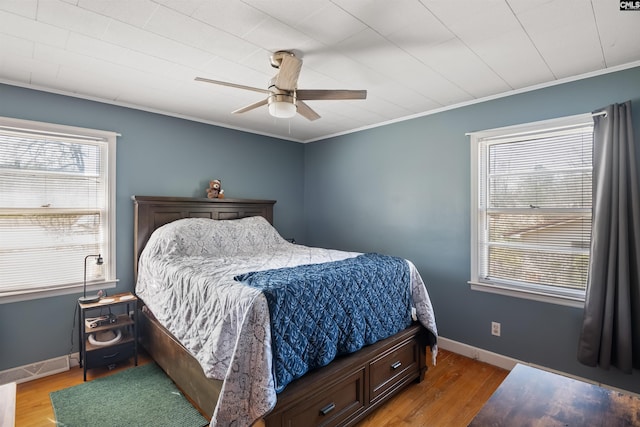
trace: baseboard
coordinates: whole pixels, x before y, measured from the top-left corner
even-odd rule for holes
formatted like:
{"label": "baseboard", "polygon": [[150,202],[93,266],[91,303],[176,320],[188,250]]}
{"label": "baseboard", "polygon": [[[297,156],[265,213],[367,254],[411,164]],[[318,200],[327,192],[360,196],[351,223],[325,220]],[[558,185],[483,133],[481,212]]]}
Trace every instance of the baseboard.
{"label": "baseboard", "polygon": [[592,384],[612,390],[637,397],[640,397],[640,394],[627,390],[622,389],[581,377],[532,363],[526,362],[459,342],[439,336],[438,339],[438,347],[451,352],[458,354],[511,371],[516,364],[522,364],[587,383]]}
{"label": "baseboard", "polygon": [[438,347],[448,351],[468,357],[472,359],[487,363],[510,371],[517,363],[526,364],[527,363],[496,353],[492,352],[439,336],[438,339]]}
{"label": "baseboard", "polygon": [[17,383],[21,383],[44,377],[58,373],[68,371],[70,367],[79,365],[77,352],[72,354],[58,357],[21,366],[2,371],[0,371],[0,384]]}

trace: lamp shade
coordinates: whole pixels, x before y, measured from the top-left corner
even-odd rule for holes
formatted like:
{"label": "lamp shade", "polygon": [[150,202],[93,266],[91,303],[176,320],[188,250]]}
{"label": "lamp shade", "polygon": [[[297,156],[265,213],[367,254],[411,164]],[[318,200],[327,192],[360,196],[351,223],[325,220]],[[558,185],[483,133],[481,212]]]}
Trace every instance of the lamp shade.
{"label": "lamp shade", "polygon": [[273,116],[277,118],[290,118],[296,115],[297,109],[296,105],[294,103],[282,101],[277,101],[269,103],[268,109],[269,107],[269,113]]}

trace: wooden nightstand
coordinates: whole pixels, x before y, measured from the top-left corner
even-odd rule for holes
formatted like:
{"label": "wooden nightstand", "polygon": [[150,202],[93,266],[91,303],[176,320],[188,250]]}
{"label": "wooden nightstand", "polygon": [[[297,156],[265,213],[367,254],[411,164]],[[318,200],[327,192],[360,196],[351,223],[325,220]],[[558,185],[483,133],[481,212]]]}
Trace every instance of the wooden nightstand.
{"label": "wooden nightstand", "polygon": [[[78,303],[80,314],[79,319],[80,365],[83,369],[84,381],[86,381],[86,374],[88,369],[104,366],[110,366],[133,357],[136,367],[138,362],[137,347],[138,336],[137,327],[137,297],[130,293],[124,293],[102,298],[99,302],[89,303]],[[105,345],[99,340],[95,339],[97,333],[113,330],[116,335],[121,333],[121,338],[112,344]]]}

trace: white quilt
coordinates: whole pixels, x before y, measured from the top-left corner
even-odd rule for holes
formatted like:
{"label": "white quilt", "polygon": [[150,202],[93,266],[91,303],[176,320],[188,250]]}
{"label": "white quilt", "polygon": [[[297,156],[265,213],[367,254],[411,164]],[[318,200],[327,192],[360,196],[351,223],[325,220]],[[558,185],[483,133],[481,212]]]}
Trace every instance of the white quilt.
{"label": "white quilt", "polygon": [[[270,320],[266,299],[257,289],[235,282],[233,277],[242,273],[308,264],[336,261],[360,255],[358,253],[316,248],[289,243],[261,216],[235,220],[183,219],[167,224],[154,232],[143,251],[139,261],[136,293],[146,304],[161,324],[167,328],[200,363],[207,377],[225,381],[210,426],[249,425],[263,417],[275,406],[276,398],[272,373]],[[417,319],[437,337],[437,331],[432,306],[424,284],[414,265],[408,261],[411,269],[413,304],[417,312]]]}

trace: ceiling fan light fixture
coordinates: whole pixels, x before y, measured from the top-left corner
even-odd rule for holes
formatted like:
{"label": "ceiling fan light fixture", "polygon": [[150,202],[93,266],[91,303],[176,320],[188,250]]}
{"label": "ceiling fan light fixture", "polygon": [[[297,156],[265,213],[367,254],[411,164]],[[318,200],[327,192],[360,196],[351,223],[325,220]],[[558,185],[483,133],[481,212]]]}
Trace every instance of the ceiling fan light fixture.
{"label": "ceiling fan light fixture", "polygon": [[295,102],[295,98],[291,96],[278,94],[279,95],[273,95],[269,97],[268,104],[269,113],[274,117],[279,118],[291,118],[295,116],[297,112],[297,108]]}
{"label": "ceiling fan light fixture", "polygon": [[276,101],[269,104],[269,113],[273,116],[277,118],[290,118],[296,115],[297,109],[295,105],[289,102],[280,101]]}

